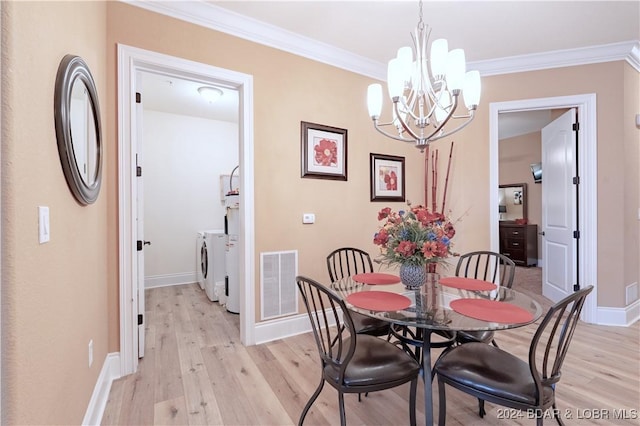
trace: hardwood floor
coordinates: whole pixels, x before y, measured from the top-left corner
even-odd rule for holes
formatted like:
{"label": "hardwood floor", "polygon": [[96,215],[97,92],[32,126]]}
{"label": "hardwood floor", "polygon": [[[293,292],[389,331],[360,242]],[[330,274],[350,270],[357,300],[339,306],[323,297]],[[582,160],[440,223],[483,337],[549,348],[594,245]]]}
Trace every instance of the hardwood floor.
{"label": "hardwood floor", "polygon": [[[147,338],[145,356],[140,362],[138,373],[114,381],[101,424],[111,425],[296,425],[300,413],[319,382],[319,363],[314,341],[310,333],[251,347],[244,347],[239,340],[239,316],[230,314],[216,303],[210,303],[197,284],[147,290]],[[557,388],[558,407],[568,425],[640,425],[640,322],[628,328],[579,324],[563,370],[563,377]],[[345,397],[348,424],[385,425],[408,424],[408,385],[392,390],[374,393],[358,402],[356,394]],[[516,416],[491,404],[486,404],[487,415],[481,420],[477,414],[477,400],[447,387],[447,425],[534,425],[536,420]],[[339,425],[336,391],[326,385],[306,418],[305,425]],[[529,342],[536,326],[532,325],[518,329],[498,332],[496,338],[501,347],[526,359]],[[421,383],[418,392],[418,424],[424,423]],[[437,384],[434,384],[434,415],[437,420]],[[614,419],[623,413],[628,419]],[[551,418],[545,424],[556,424]],[[440,350],[433,350],[435,359]]]}

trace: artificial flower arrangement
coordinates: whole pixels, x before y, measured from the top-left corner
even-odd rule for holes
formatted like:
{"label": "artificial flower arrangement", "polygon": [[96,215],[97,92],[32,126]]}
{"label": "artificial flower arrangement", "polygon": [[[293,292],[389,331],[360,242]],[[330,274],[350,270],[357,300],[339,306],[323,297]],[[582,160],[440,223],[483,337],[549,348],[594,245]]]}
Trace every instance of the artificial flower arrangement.
{"label": "artificial flower arrangement", "polygon": [[444,262],[447,257],[456,255],[452,250],[452,244],[451,240],[456,233],[453,224],[443,213],[433,212],[422,206],[412,206],[408,203],[408,209],[395,212],[388,207],[382,209],[378,214],[378,221],[385,221],[374,237],[374,243],[380,247],[381,263],[391,264],[424,266],[430,264],[436,265]]}

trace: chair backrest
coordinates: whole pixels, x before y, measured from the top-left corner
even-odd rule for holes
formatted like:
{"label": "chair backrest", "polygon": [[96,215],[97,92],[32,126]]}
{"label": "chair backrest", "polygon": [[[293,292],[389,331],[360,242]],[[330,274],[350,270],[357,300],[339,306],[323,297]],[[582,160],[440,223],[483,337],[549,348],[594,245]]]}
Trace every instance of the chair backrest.
{"label": "chair backrest", "polygon": [[491,282],[499,286],[510,288],[512,287],[515,274],[515,263],[508,257],[496,252],[488,251],[476,251],[461,255],[456,267],[455,275],[469,278],[473,278]]}
{"label": "chair backrest", "polygon": [[344,247],[335,250],[328,255],[326,260],[330,281],[333,282],[348,276],[360,273],[366,273],[373,272],[373,263],[368,253],[360,249],[348,247]]}
{"label": "chair backrest", "polygon": [[594,286],[588,286],[570,295],[552,306],[548,311],[535,333],[529,349],[529,366],[538,391],[538,395],[543,395],[542,390],[543,385],[552,385],[559,381],[561,376],[561,368],[568,350],[576,326],[586,298]]}
{"label": "chair backrest", "polygon": [[344,372],[349,361],[352,357],[355,350],[356,338],[349,330],[354,330],[355,328],[348,310],[343,300],[331,290],[319,283],[309,278],[297,275],[296,280],[310,319],[314,336],[323,365],[333,365],[339,373],[339,383],[343,382]]}

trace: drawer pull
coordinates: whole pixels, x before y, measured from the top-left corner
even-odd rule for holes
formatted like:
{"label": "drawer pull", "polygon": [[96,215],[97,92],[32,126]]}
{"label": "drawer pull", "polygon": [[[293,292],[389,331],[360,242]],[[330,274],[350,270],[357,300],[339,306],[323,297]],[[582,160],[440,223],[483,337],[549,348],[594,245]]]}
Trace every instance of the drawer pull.
{"label": "drawer pull", "polygon": [[517,242],[512,242],[512,245],[515,246],[519,246],[519,243]]}
{"label": "drawer pull", "polygon": [[512,231],[512,234],[515,235],[519,235],[519,232],[517,231]]}

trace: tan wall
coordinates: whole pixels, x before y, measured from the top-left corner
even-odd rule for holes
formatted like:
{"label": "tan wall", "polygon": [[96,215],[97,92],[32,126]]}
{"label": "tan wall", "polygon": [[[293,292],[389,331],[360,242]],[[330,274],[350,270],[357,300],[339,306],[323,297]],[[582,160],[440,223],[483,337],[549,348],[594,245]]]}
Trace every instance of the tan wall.
{"label": "tan wall", "polygon": [[[106,4],[99,2],[2,2],[3,59],[2,82],[3,97],[2,192],[3,352],[3,424],[80,424],[107,352],[108,333],[107,308],[107,245],[107,198],[104,191],[93,206],[82,207],[76,202],[67,186],[58,155],[55,134],[53,109],[54,87],[58,65],[65,54],[73,53],[84,58],[92,72],[103,107],[106,99]],[[40,205],[49,206],[51,242],[41,245],[38,241],[38,209]],[[88,341],[94,341],[94,364],[88,368]],[[104,184],[107,188],[114,181],[107,176]],[[102,136],[108,136],[109,130],[105,128]],[[101,115],[105,123],[104,108]]]}

